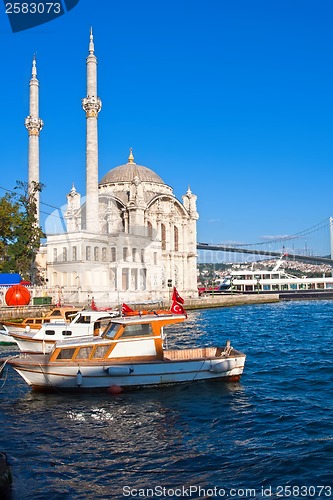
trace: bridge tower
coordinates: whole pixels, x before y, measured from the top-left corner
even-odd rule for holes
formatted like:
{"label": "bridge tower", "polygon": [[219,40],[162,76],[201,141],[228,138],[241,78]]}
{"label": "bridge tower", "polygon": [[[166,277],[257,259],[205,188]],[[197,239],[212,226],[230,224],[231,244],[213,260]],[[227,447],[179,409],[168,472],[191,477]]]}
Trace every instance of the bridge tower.
{"label": "bridge tower", "polygon": [[331,260],[333,260],[333,217],[330,217],[330,234],[331,250]]}

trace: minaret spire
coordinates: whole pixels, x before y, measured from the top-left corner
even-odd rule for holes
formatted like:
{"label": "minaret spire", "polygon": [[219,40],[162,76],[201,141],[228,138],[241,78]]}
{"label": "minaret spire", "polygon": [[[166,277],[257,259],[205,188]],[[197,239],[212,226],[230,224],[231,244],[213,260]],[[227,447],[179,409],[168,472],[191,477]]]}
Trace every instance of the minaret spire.
{"label": "minaret spire", "polygon": [[98,223],[99,219],[98,208],[98,135],[97,118],[102,106],[101,100],[97,96],[97,59],[94,53],[94,46],[92,28],[90,30],[89,54],[86,60],[87,70],[87,97],[82,100],[82,106],[86,114],[86,230],[93,233],[99,230]]}
{"label": "minaret spire", "polygon": [[90,54],[94,54],[94,48],[93,35],[92,26],[90,29],[90,35],[89,52]]}
{"label": "minaret spire", "polygon": [[[28,157],[28,181],[29,189],[32,189],[32,182],[39,183],[39,134],[43,127],[44,123],[39,117],[39,83],[37,79],[37,73],[36,56],[34,55],[32,62],[32,74],[29,85],[30,89],[29,104],[29,115],[25,120],[25,127],[27,128],[29,136]],[[35,194],[37,212],[36,217],[38,225],[39,223],[39,193],[38,190]]]}

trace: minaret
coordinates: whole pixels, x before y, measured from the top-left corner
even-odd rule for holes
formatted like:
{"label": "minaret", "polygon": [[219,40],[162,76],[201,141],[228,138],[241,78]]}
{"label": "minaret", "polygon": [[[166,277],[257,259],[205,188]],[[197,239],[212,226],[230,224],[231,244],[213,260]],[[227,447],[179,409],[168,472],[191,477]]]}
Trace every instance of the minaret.
{"label": "minaret", "polygon": [[86,114],[86,230],[95,233],[99,231],[98,196],[98,135],[97,122],[98,114],[102,106],[101,100],[97,96],[97,59],[94,53],[94,46],[92,30],[91,28],[90,33],[89,54],[86,60],[87,68],[87,97],[82,100],[82,106]]}
{"label": "minaret", "polygon": [[[37,79],[36,59],[34,55],[32,66],[32,76],[30,82],[29,116],[25,120],[25,127],[27,128],[29,136],[28,170],[28,182],[30,189],[33,181],[39,184],[39,134],[44,125],[42,120],[39,117],[39,83]],[[35,194],[37,212],[36,219],[37,224],[39,224],[39,190]]]}

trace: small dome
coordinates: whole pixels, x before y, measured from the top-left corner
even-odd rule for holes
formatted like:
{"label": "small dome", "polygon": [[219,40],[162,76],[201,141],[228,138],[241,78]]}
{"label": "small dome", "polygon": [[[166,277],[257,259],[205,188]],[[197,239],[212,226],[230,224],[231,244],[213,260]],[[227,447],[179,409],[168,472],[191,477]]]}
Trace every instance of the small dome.
{"label": "small dome", "polygon": [[99,183],[99,185],[114,183],[131,182],[133,181],[135,177],[138,177],[140,181],[145,182],[151,182],[161,184],[165,184],[161,177],[152,170],[144,166],[138,165],[134,162],[134,158],[131,149],[129,158],[127,163],[123,165],[118,166],[111,170],[103,177]]}

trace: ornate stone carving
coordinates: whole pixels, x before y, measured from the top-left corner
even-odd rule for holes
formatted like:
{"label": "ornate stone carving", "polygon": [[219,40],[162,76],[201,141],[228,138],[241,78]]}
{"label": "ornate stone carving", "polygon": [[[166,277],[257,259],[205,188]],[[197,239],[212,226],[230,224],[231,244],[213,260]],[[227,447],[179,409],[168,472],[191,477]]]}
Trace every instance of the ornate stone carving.
{"label": "ornate stone carving", "polygon": [[86,113],[86,118],[93,117],[97,117],[102,107],[102,103],[100,99],[100,98],[93,96],[91,97],[87,97],[82,99],[82,105],[83,109]]}
{"label": "ornate stone carving", "polygon": [[44,123],[41,119],[28,116],[25,120],[25,126],[28,130],[29,136],[38,136],[44,125]]}

